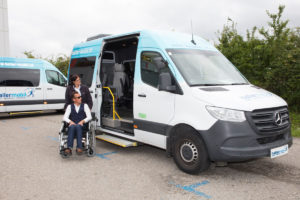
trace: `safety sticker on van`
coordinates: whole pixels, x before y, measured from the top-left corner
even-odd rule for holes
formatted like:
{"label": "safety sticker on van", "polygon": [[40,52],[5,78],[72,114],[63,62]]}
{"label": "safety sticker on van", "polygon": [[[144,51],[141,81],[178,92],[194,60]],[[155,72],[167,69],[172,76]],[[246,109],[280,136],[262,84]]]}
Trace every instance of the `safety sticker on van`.
{"label": "safety sticker on van", "polygon": [[31,88],[28,88],[23,91],[25,92],[11,93],[0,93],[0,99],[10,99],[19,98],[34,97],[35,90]]}
{"label": "safety sticker on van", "polygon": [[140,118],[144,118],[145,119],[147,117],[145,113],[138,113],[138,115]]}

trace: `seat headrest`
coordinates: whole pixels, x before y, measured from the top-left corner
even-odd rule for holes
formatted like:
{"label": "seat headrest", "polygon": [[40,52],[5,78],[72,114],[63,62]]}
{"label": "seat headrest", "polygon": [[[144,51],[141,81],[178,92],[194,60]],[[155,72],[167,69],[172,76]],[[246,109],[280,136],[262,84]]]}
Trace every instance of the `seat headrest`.
{"label": "seat headrest", "polygon": [[122,64],[115,64],[115,72],[124,72],[125,70],[125,66]]}

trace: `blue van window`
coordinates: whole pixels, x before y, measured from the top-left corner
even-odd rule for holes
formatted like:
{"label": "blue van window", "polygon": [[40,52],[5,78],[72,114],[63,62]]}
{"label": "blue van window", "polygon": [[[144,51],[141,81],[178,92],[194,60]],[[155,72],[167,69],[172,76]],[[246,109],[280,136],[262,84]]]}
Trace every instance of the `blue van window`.
{"label": "blue van window", "polygon": [[12,87],[34,87],[39,86],[40,80],[40,70],[38,69],[32,69],[12,68],[0,68],[0,87],[5,87],[3,86]]}
{"label": "blue van window", "polygon": [[66,81],[63,76],[56,71],[48,70],[46,70],[46,75],[47,81],[48,83],[60,86],[65,86],[66,82]]}
{"label": "blue van window", "polygon": [[162,72],[170,72],[168,66],[160,62],[160,61],[164,60],[162,56],[159,53],[155,52],[142,52],[141,57],[141,77],[143,82],[157,88],[158,85],[159,75]]}
{"label": "blue van window", "polygon": [[75,58],[71,59],[70,66],[69,77],[74,74],[78,74],[81,79],[81,83],[89,87],[91,86],[92,82],[95,65],[96,57],[94,56],[90,57]]}

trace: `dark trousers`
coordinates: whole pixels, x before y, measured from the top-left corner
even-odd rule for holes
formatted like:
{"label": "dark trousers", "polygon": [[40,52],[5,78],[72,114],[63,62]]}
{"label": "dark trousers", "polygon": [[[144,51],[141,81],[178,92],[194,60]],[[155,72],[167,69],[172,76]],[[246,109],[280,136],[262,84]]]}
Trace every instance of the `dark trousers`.
{"label": "dark trousers", "polygon": [[77,148],[82,148],[82,138],[83,126],[79,125],[71,125],[73,126],[69,126],[68,131],[68,142],[67,144],[68,148],[73,148],[73,144],[75,133],[77,137],[77,139],[76,137],[77,141]]}

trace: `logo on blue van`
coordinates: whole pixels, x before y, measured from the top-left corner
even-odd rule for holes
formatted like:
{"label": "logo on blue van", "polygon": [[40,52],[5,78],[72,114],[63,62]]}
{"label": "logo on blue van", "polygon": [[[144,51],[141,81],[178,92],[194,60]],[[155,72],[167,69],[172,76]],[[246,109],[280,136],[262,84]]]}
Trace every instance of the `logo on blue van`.
{"label": "logo on blue van", "polygon": [[5,99],[3,98],[7,99],[22,98],[30,97],[34,97],[34,94],[35,90],[31,88],[29,88],[25,89],[23,92],[13,93],[0,93],[0,99]]}

